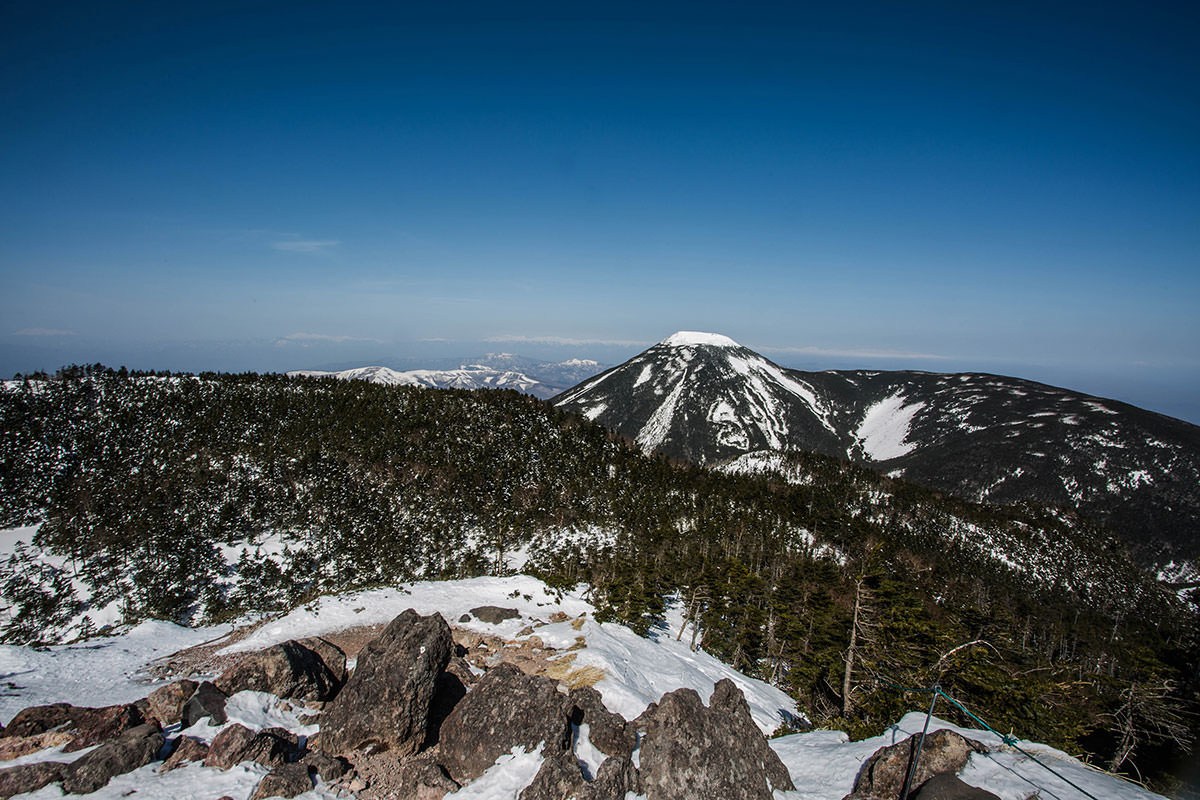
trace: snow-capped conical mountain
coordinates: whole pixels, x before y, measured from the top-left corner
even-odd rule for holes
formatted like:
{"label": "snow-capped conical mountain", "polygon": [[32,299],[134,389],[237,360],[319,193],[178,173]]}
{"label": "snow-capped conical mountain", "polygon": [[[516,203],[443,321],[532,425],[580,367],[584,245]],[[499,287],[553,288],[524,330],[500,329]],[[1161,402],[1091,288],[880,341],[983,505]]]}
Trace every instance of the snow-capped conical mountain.
{"label": "snow-capped conical mountain", "polygon": [[678,332],[632,359],[577,386],[555,399],[556,404],[576,411],[635,440],[644,450],[657,450],[703,463],[754,450],[787,449],[799,441],[810,443],[808,448],[828,452],[836,446],[837,434],[830,417],[830,405],[812,385],[726,337],[714,333]]}
{"label": "snow-capped conical mountain", "polygon": [[704,464],[719,465],[737,458],[736,469],[756,469],[755,459],[771,463],[775,451],[806,450],[847,459],[972,500],[1004,503],[1035,501],[1079,509],[1104,521],[1129,542],[1144,563],[1164,567],[1200,557],[1200,427],[1114,401],[1020,379],[979,373],[947,374],[907,371],[798,371],[786,369],[721,335],[680,331],[626,362],[560,395],[554,402],[619,432],[643,447]]}

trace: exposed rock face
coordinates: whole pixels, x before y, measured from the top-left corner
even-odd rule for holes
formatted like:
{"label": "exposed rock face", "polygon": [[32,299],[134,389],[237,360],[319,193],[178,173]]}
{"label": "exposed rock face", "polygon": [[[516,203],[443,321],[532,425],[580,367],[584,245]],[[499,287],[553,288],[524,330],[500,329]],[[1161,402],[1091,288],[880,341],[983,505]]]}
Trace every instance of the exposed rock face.
{"label": "exposed rock face", "polygon": [[592,687],[588,686],[575,689],[570,692],[569,699],[572,707],[571,720],[574,725],[588,725],[588,739],[595,748],[607,756],[615,756],[630,757],[636,745],[636,733],[621,716],[607,710],[598,691]]}
{"label": "exposed rock face", "polygon": [[62,783],[65,792],[71,794],[85,794],[93,792],[107,784],[115,776],[132,771],[151,762],[165,742],[156,724],[145,724],[130,729],[116,739],[102,744],[66,767]]}
{"label": "exposed rock face", "polygon": [[470,613],[476,618],[483,622],[493,624],[497,624],[512,618],[518,618],[520,615],[518,610],[514,608],[506,608],[495,606],[482,606],[470,609]]}
{"label": "exposed rock face", "polygon": [[60,746],[69,743],[73,737],[73,732],[66,730],[54,730],[29,736],[19,737],[0,738],[0,762],[9,761],[47,748]]}
{"label": "exposed rock face", "polygon": [[682,800],[699,797],[726,798],[730,800],[772,800],[772,789],[793,790],[794,786],[785,768],[752,720],[742,694],[729,680],[722,680],[715,688],[708,708],[704,707],[698,694],[692,689],[680,689],[668,694],[637,721],[647,730],[640,752],[640,780],[648,800]]}
{"label": "exposed rock face", "polygon": [[427,758],[422,757],[401,764],[396,776],[398,787],[397,800],[440,800],[444,795],[458,790],[461,786],[449,776],[442,767]]}
{"label": "exposed rock face", "polygon": [[320,637],[309,637],[298,640],[299,644],[313,651],[318,655],[335,678],[339,687],[344,686],[349,674],[346,666],[347,658],[346,653],[335,644]]}
{"label": "exposed rock face", "polygon": [[542,744],[544,756],[552,758],[568,749],[570,738],[567,699],[556,691],[554,682],[544,677],[527,676],[516,667],[507,663],[496,666],[483,676],[443,723],[440,733],[440,761],[459,784],[477,778],[500,756],[521,745],[529,753]]}
{"label": "exposed rock face", "polygon": [[287,763],[296,748],[296,738],[289,732],[280,728],[271,728],[255,733],[243,726],[235,723],[222,730],[213,740],[204,761],[205,765],[225,770],[244,761],[253,761],[263,765],[272,767]]}
{"label": "exposed rock face", "polygon": [[449,626],[439,614],[423,617],[409,609],[394,619],[377,638],[368,643],[358,655],[356,668],[344,687],[325,709],[321,718],[321,748],[331,754],[348,755],[358,749],[389,750],[400,756],[416,753],[428,738],[430,708],[439,676],[449,660],[453,647]]}
{"label": "exposed rock face", "polygon": [[[914,735],[901,742],[879,749],[864,763],[856,779],[852,793],[842,800],[867,800],[896,797],[900,794],[920,737]],[[928,734],[923,745],[920,760],[912,780],[912,788],[920,787],[933,776],[944,773],[957,773],[965,766],[972,752],[986,753],[987,749],[981,744],[948,730],[942,729]]]}
{"label": "exposed rock face", "polygon": [[195,739],[188,737],[180,737],[176,743],[174,750],[157,770],[160,773],[165,773],[187,762],[202,762],[208,754],[209,746]]}
{"label": "exposed rock face", "polygon": [[520,794],[518,800],[560,800],[579,797],[584,791],[586,784],[578,763],[573,753],[567,751],[556,756],[545,759],[533,780]]}
{"label": "exposed rock face", "polygon": [[334,757],[319,751],[312,751],[304,755],[300,762],[308,767],[309,771],[317,774],[324,781],[331,782],[342,777],[351,769],[351,765],[346,759],[339,757]]}
{"label": "exposed rock face", "polygon": [[70,734],[63,752],[71,752],[90,747],[118,736],[130,729],[144,723],[145,719],[137,706],[133,704],[116,705],[98,708],[79,707],[64,703],[29,707],[20,711],[0,735],[5,740],[25,740],[20,746],[13,741],[12,751],[18,751],[39,742],[60,739],[52,744],[61,744],[62,734]]}
{"label": "exposed rock face", "polygon": [[41,762],[31,764],[21,765],[0,770],[0,798],[5,800],[16,795],[34,791],[52,783],[63,779],[67,765],[56,762]]}
{"label": "exposed rock face", "polygon": [[345,669],[345,655],[333,645],[325,642],[321,649],[330,654],[336,664],[340,653],[341,675],[332,669],[318,652],[297,641],[293,640],[248,654],[215,681],[215,686],[227,695],[246,690],[268,692],[282,698],[297,698],[321,701],[331,699],[343,685]]}
{"label": "exposed rock face", "polygon": [[77,731],[71,742],[64,747],[64,752],[74,752],[113,739],[146,722],[140,710],[133,704],[128,704],[96,708],[71,707],[72,722]]}
{"label": "exposed rock face", "polygon": [[1001,800],[998,796],[983,789],[967,784],[955,775],[950,773],[943,773],[934,776],[923,783],[918,791],[912,795],[913,800]]}
{"label": "exposed rock face", "polygon": [[172,682],[156,689],[146,698],[150,709],[150,713],[162,725],[169,725],[181,720],[184,707],[198,688],[198,684],[194,681],[185,679]]}
{"label": "exposed rock face", "polygon": [[249,800],[261,800],[272,797],[290,798],[310,790],[313,786],[306,765],[296,763],[276,766],[262,779],[251,796]]}
{"label": "exposed rock face", "polygon": [[70,722],[72,706],[66,703],[56,703],[54,704],[28,707],[18,712],[3,731],[0,731],[0,737],[6,738],[15,737],[26,737],[44,733]]}
{"label": "exposed rock face", "polygon": [[227,721],[225,706],[227,696],[211,682],[205,680],[199,686],[196,691],[183,707],[181,719],[184,728],[190,727],[200,720],[207,717],[212,719],[210,724],[220,725]]}

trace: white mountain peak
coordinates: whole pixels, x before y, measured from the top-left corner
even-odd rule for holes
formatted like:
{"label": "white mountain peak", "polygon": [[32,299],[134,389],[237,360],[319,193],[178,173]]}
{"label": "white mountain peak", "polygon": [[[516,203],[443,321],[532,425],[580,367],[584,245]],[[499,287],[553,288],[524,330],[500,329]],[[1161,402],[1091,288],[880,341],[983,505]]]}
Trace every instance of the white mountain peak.
{"label": "white mountain peak", "polygon": [[702,345],[722,347],[741,347],[738,343],[726,336],[714,333],[691,331],[679,331],[663,340],[660,344],[672,347],[695,346]]}

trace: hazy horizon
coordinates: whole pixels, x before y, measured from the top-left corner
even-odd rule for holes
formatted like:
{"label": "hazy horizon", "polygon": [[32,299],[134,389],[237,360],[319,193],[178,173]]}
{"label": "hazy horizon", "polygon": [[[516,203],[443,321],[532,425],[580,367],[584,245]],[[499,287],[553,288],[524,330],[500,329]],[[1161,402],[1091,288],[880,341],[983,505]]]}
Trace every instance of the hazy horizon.
{"label": "hazy horizon", "polygon": [[939,3],[607,5],[598,7],[317,3],[122,4],[71,8],[20,1],[7,5],[0,38],[2,210],[0,214],[0,375],[87,362],[173,370],[266,371],[466,358],[497,349],[535,357],[581,356],[615,364],[679,329],[718,330],[788,367],[985,371],[1037,380],[1124,401],[1200,424],[1200,15],[1200,7],[1165,3],[960,6]]}

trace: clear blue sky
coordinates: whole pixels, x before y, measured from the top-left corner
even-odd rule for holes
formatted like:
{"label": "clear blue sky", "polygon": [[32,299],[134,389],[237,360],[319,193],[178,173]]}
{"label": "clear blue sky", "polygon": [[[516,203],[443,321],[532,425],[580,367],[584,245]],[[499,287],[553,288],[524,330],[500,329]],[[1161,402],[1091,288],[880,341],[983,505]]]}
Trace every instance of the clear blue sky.
{"label": "clear blue sky", "polygon": [[721,331],[789,366],[972,369],[1043,379],[1200,421],[1200,12],[1195,3],[1020,3],[744,4],[254,3],[9,3],[0,12],[0,374],[88,361],[172,369],[275,369],[443,358],[492,350],[619,360],[679,328]]}

